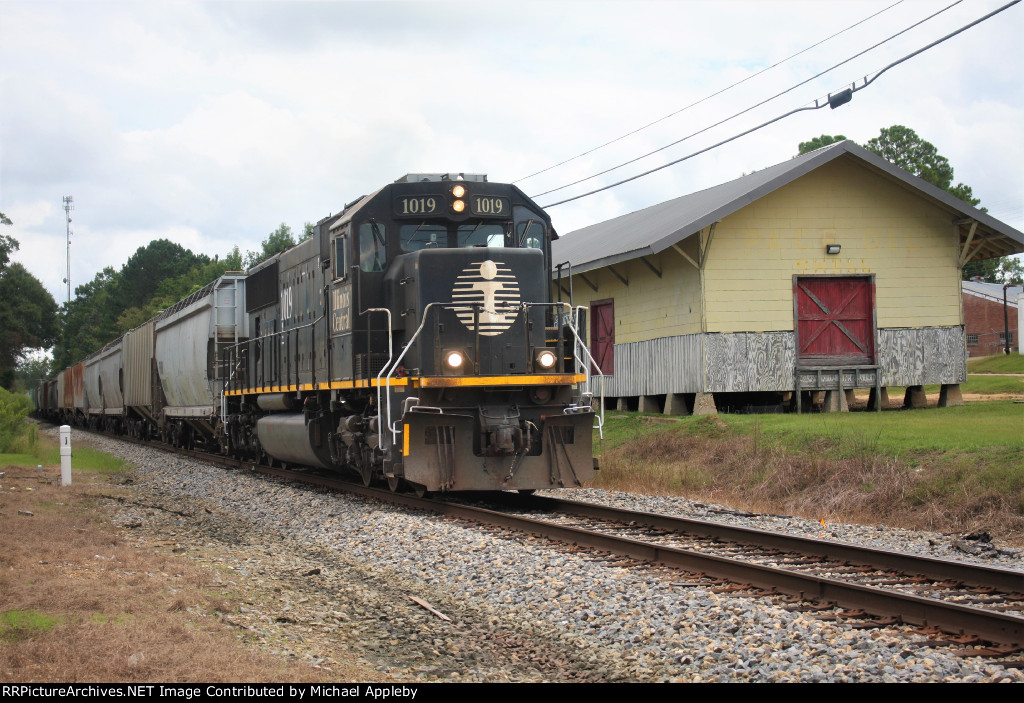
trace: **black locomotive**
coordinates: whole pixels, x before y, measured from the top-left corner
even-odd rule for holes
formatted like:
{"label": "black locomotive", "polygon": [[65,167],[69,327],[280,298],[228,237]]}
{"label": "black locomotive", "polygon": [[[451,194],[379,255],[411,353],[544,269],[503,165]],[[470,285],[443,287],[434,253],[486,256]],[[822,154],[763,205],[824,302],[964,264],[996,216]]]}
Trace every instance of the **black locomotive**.
{"label": "black locomotive", "polygon": [[586,368],[575,359],[581,347],[566,304],[552,302],[550,243],[555,235],[548,216],[515,186],[487,182],[486,176],[411,174],[347,205],[341,213],[319,221],[313,237],[249,270],[243,283],[248,338],[218,349],[219,368],[210,374],[224,391],[209,431],[226,451],[258,460],[356,470],[366,483],[385,479],[394,490],[404,481],[421,491],[531,489],[577,485],[593,476],[592,432],[595,420],[588,395],[581,393]]}

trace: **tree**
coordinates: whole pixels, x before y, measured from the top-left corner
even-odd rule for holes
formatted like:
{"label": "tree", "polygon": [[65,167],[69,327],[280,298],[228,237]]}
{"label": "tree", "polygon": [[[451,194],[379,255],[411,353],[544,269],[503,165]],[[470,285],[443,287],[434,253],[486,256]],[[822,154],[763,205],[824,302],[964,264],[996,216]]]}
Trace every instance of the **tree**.
{"label": "tree", "polygon": [[18,446],[19,441],[29,431],[28,426],[24,421],[31,409],[28,397],[21,393],[9,393],[0,387],[0,452],[5,453],[15,451],[19,451]]}
{"label": "tree", "polygon": [[197,255],[181,246],[166,239],[152,240],[148,245],[139,248],[122,267],[118,278],[116,295],[124,304],[124,308],[133,303],[144,303],[153,297],[162,281],[183,275],[196,266],[208,264],[210,260],[206,255]]}
{"label": "tree", "polygon": [[[980,199],[973,196],[973,192],[971,187],[961,183],[960,183],[955,186],[948,187],[947,191],[956,197],[966,202],[970,205],[975,207],[980,204]],[[983,212],[987,212],[987,208],[980,208]]]}
{"label": "tree", "polygon": [[1019,285],[1024,284],[1024,266],[1019,259],[1012,257],[1002,257],[1000,266],[999,277],[1001,282]]}
{"label": "tree", "polygon": [[48,355],[29,354],[24,356],[16,368],[14,375],[14,381],[12,390],[23,392],[38,387],[42,381],[50,379],[57,370],[53,365],[53,359]]}
{"label": "tree", "polygon": [[1024,267],[1019,260],[1012,257],[1000,257],[991,259],[987,259],[966,263],[963,269],[963,280],[970,280],[977,278],[983,282],[1004,284],[1002,283],[1021,284],[1024,280]]}
{"label": "tree", "polygon": [[[901,125],[895,125],[880,130],[880,135],[868,141],[863,147],[896,165],[944,190],[974,207],[980,206],[980,199],[975,197],[971,187],[962,183],[953,184],[954,170],[947,158],[939,154],[935,146],[922,138],[913,130]],[[1020,262],[1010,256],[967,263],[962,270],[963,281],[976,277],[987,282],[1015,282],[1024,276]],[[822,135],[807,142],[801,142],[798,149],[801,155],[844,139],[842,135]]]}
{"label": "tree", "polygon": [[[919,137],[914,130],[900,125],[895,125],[881,130],[880,136],[869,140],[865,147],[904,169],[939,187],[974,207],[979,206],[981,201],[975,197],[970,186],[960,183],[953,185],[954,170],[947,158],[938,153],[937,148],[929,142]],[[1010,257],[1000,257],[966,263],[962,270],[962,280],[968,280],[977,277],[986,282],[999,283],[1018,281],[1022,275],[1020,262]]]}
{"label": "tree", "polygon": [[937,148],[929,142],[919,137],[915,131],[899,124],[888,128],[883,128],[879,136],[868,141],[864,147],[896,165],[963,200],[974,207],[980,203],[980,199],[974,197],[972,189],[963,183],[952,186],[954,170],[947,158],[938,153]]}
{"label": "tree", "polygon": [[870,140],[864,147],[894,164],[946,191],[973,206],[980,204],[980,199],[974,197],[971,187],[962,183],[952,186],[954,171],[947,158],[938,153],[936,147],[929,142],[920,138],[914,130],[899,125],[881,129],[880,136]]}
{"label": "tree", "polygon": [[245,258],[245,269],[250,268],[280,252],[283,252],[297,243],[290,227],[282,222],[280,226],[261,242],[261,248],[259,252],[248,251]]}
{"label": "tree", "polygon": [[76,287],[74,298],[63,306],[61,336],[54,349],[54,363],[57,368],[63,369],[75,364],[117,337],[116,319],[125,308],[126,302],[117,300],[115,289],[118,273],[111,267],[107,267],[97,273],[92,281]]}
{"label": "tree", "polygon": [[953,177],[953,169],[946,158],[938,153],[935,146],[919,137],[915,131],[900,124],[887,128],[883,128],[879,136],[871,139],[863,146],[903,169],[945,190],[949,188]]}
{"label": "tree", "polygon": [[57,306],[53,298],[40,282],[19,263],[10,263],[0,273],[0,353],[0,385],[10,387],[14,379],[14,370],[22,356],[31,349],[48,348],[56,341],[58,335]]}
{"label": "tree", "polygon": [[[19,263],[10,263],[10,254],[18,249],[18,241],[9,235],[0,235],[0,385],[8,388],[13,384],[15,367],[26,352],[34,348],[49,347],[55,341],[57,334],[56,303],[40,282]],[[12,226],[12,221],[0,211],[0,224]]]}
{"label": "tree", "polygon": [[198,263],[181,275],[160,281],[153,296],[148,300],[126,309],[119,315],[116,321],[117,330],[122,333],[140,325],[167,308],[210,283],[229,271],[239,271],[241,266],[241,258],[237,246],[223,259],[217,257],[204,263]]}
{"label": "tree", "polygon": [[[19,244],[16,239],[7,235],[0,235],[0,271],[8,264],[10,254],[19,249]],[[4,213],[0,212],[0,224],[7,225],[12,225],[13,223]]]}
{"label": "tree", "polygon": [[798,147],[800,151],[798,155],[802,155],[829,145],[840,142],[845,141],[846,137],[842,135],[836,135],[832,136],[823,134],[807,142],[801,142]]}
{"label": "tree", "polygon": [[63,332],[54,350],[54,363],[57,368],[65,368],[79,361],[129,330],[147,321],[165,309],[229,271],[238,271],[241,267],[241,256],[236,246],[224,259],[197,254],[165,239],[160,239],[138,249],[119,272],[108,266],[88,283],[76,288],[76,297],[63,309]]}
{"label": "tree", "polygon": [[235,245],[231,251],[224,258],[225,271],[243,271],[243,258],[240,252],[238,245]]}

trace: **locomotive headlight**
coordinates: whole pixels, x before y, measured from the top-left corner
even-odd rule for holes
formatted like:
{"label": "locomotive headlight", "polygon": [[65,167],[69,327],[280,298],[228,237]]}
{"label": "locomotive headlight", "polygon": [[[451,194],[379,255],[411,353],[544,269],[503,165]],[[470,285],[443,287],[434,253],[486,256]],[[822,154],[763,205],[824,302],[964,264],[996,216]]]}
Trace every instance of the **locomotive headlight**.
{"label": "locomotive headlight", "polygon": [[452,208],[455,212],[460,213],[465,210],[465,202],[462,200],[455,200],[452,204]]}
{"label": "locomotive headlight", "polygon": [[545,349],[537,352],[535,359],[537,364],[542,368],[547,369],[551,369],[555,364],[557,360],[557,355],[551,350]]}
{"label": "locomotive headlight", "polygon": [[466,192],[464,186],[460,185],[455,185],[452,189],[452,195],[456,198],[463,198]]}
{"label": "locomotive headlight", "polygon": [[450,351],[445,354],[445,361],[449,368],[454,370],[462,367],[464,363],[465,359],[462,353],[458,351]]}

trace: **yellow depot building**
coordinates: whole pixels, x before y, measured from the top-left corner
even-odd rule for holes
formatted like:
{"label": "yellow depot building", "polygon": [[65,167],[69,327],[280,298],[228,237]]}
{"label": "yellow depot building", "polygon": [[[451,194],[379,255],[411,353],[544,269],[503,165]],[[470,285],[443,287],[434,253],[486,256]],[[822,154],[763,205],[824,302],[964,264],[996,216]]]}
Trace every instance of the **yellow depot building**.
{"label": "yellow depot building", "polygon": [[[959,403],[959,384],[966,380],[964,323],[961,301],[961,269],[966,262],[1024,252],[1024,234],[847,140],[714,187],[569,233],[553,243],[553,262],[569,262],[555,284],[562,299],[587,307],[590,350],[603,374],[605,403],[623,408],[675,413],[788,405],[799,411],[818,401],[828,410],[846,410],[853,388],[871,388],[871,406],[880,409],[890,386],[908,387],[904,403],[915,406],[923,402],[922,384],[942,384],[941,405]],[[601,384],[595,379],[592,390],[600,395]]]}

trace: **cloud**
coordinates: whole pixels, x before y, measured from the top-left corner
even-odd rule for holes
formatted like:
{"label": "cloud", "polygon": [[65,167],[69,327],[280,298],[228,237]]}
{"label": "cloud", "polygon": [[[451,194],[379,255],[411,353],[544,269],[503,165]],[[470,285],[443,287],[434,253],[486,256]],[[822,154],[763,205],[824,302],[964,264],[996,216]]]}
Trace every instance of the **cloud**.
{"label": "cloud", "polygon": [[17,204],[5,213],[16,226],[29,228],[37,226],[49,220],[57,208],[57,204],[41,200],[30,202],[22,202]]}
{"label": "cloud", "polygon": [[[513,180],[592,149],[747,77],[891,3],[834,3],[825,14],[807,3],[535,2],[41,3],[12,0],[0,4],[0,209],[14,217],[26,264],[55,291],[63,274],[64,226],[60,198],[72,193],[77,201],[72,280],[88,280],[105,265],[120,266],[130,253],[153,238],[168,237],[210,255],[255,248],[282,220],[297,230],[411,170],[487,172],[492,180]],[[560,233],[732,179],[793,156],[799,142],[826,132],[865,141],[891,124],[906,124],[934,143],[985,202],[1010,203],[1007,212],[1020,212],[1023,107],[1019,62],[1006,59],[1024,27],[1020,8],[1013,9],[891,71],[841,109],[804,113],[626,186],[551,210]],[[638,133],[520,184],[534,194],[582,178],[665,145],[771,96],[935,10],[920,3],[906,3],[778,67]],[[988,1],[954,8],[909,34],[765,106],[647,159],[540,200],[544,204],[666,163],[854,81],[997,5]]]}

